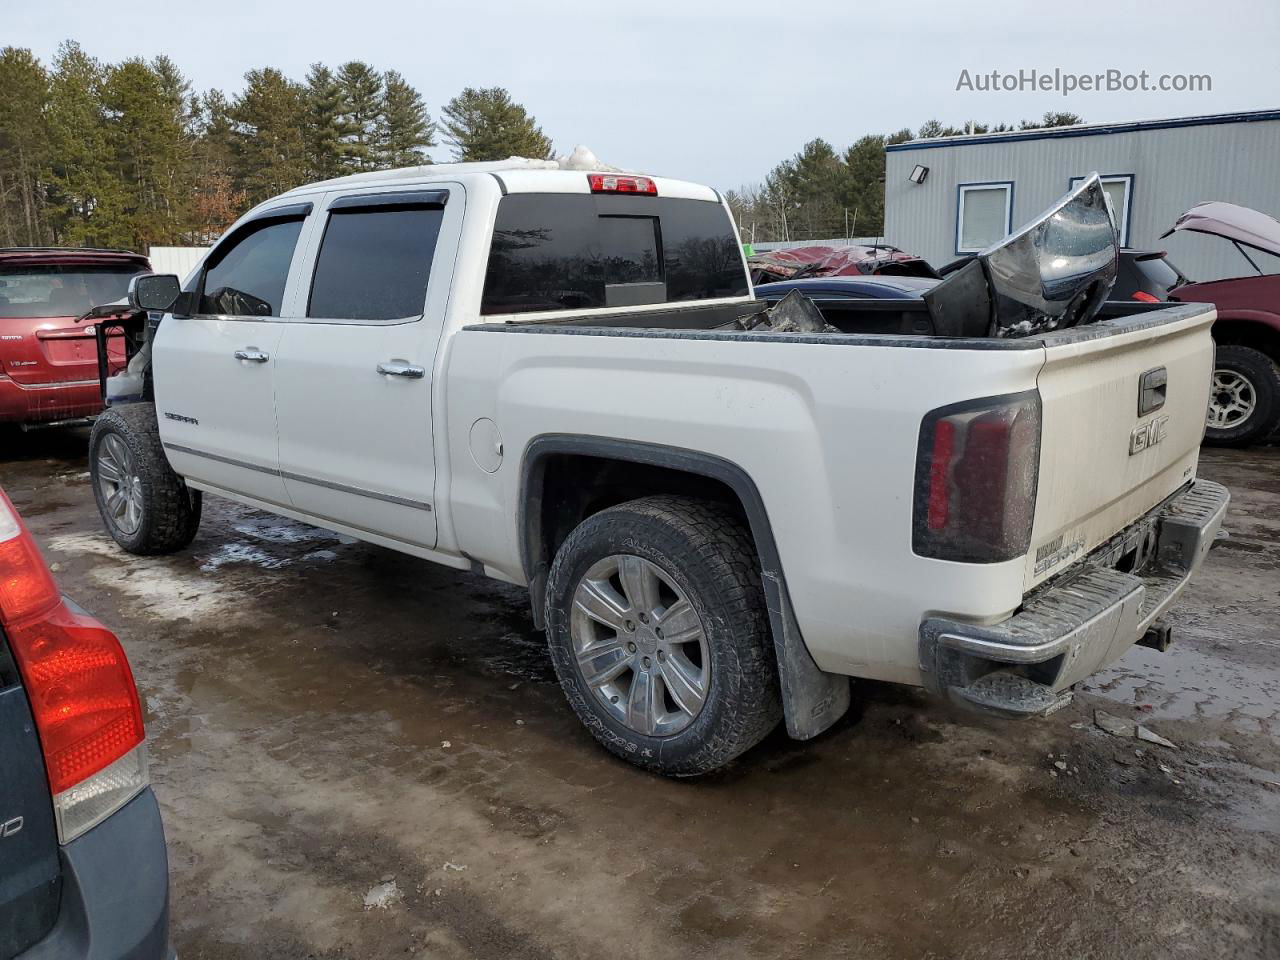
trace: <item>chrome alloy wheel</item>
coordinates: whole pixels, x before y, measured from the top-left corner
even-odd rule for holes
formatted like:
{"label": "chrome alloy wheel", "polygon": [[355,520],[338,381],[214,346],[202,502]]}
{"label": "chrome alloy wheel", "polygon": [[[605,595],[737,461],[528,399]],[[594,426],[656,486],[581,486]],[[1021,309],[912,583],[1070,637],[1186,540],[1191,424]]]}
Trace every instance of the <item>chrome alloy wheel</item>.
{"label": "chrome alloy wheel", "polygon": [[1235,370],[1220,368],[1214,371],[1208,410],[1208,427],[1220,429],[1229,429],[1238,425],[1253,415],[1257,405],[1257,397],[1253,382]]}
{"label": "chrome alloy wheel", "polygon": [[136,533],[142,523],[143,500],[142,482],[134,468],[132,455],[123,440],[114,433],[107,433],[103,438],[98,450],[97,465],[97,482],[108,520],[120,531],[127,536]]}
{"label": "chrome alloy wheel", "polygon": [[578,669],[595,696],[614,718],[638,734],[660,737],[674,735],[687,727],[701,711],[709,692],[711,661],[702,622],[688,599],[667,574],[655,564],[634,555],[613,555],[600,560],[589,569],[575,590],[569,627]]}

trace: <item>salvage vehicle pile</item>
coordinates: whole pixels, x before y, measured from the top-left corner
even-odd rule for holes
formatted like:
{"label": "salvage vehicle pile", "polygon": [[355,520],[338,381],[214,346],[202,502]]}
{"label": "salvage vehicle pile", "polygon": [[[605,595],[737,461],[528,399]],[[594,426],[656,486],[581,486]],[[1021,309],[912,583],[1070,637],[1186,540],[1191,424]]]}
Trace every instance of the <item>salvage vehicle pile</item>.
{"label": "salvage vehicle pile", "polygon": [[1096,175],[1047,212],[912,300],[815,304],[796,293],[771,306],[756,300],[732,217],[714,189],[676,180],[518,159],[362,174],[298,188],[258,206],[230,228],[189,278],[148,275],[132,282],[128,306],[96,310],[100,356],[113,335],[127,344],[127,369],[101,369],[107,407],[90,439],[91,481],[105,528],[124,550],[143,555],[183,550],[197,533],[205,493],[525,588],[569,705],[604,748],[641,767],[677,777],[709,773],[751,748],[781,722],[795,739],[818,736],[848,710],[854,676],[922,686],[969,708],[1007,717],[1043,716],[1065,706],[1075,685],[1137,643],[1164,646],[1170,634],[1162,619],[1213,546],[1229,497],[1224,487],[1196,477],[1213,357],[1210,304],[1107,304],[1118,257],[1115,223]]}

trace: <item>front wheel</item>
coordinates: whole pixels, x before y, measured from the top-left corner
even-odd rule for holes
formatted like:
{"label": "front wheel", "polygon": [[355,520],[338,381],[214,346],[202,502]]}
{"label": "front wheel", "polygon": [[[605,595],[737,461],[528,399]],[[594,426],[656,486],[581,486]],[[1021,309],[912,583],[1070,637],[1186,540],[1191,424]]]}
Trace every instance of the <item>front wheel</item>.
{"label": "front wheel", "polygon": [[169,466],[160,441],[154,406],[140,403],[110,408],[96,420],[90,439],[90,474],[95,497],[101,518],[113,539],[128,552],[141,555],[173,552],[190,544],[199,528],[202,504],[201,493],[188,488]]}
{"label": "front wheel", "polygon": [[717,504],[678,497],[652,497],[621,504],[591,516],[573,531],[559,549],[548,578],[547,631],[550,650],[560,683],[579,718],[608,750],[639,766],[669,775],[690,776],[714,771],[759,742],[782,716],[775,657],[756,553],[748,532],[732,512]]}
{"label": "front wheel", "polygon": [[1208,444],[1230,446],[1244,446],[1264,439],[1280,422],[1280,374],[1274,361],[1261,351],[1241,345],[1227,344],[1218,347],[1207,415],[1205,439]]}

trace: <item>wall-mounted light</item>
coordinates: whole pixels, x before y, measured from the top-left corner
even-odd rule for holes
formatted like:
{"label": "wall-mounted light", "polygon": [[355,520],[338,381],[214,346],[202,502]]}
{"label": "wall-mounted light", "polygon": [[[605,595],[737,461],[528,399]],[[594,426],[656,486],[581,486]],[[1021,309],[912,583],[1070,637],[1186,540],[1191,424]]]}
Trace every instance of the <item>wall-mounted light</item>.
{"label": "wall-mounted light", "polygon": [[929,167],[917,164],[909,175],[908,179],[917,184],[923,184],[928,176]]}

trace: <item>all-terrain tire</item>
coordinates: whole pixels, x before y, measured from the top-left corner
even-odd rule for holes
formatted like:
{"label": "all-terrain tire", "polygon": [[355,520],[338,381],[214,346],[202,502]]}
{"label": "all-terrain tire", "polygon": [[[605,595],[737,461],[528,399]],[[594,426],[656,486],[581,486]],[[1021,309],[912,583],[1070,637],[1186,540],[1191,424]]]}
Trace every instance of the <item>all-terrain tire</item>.
{"label": "all-terrain tire", "polygon": [[[89,453],[91,481],[100,515],[111,537],[128,552],[141,555],[170,553],[189,546],[199,528],[202,506],[202,492],[190,489],[170,467],[161,444],[154,406],[148,402],[111,407],[98,417],[91,432]],[[136,485],[137,506],[140,518],[135,530],[115,517],[109,507],[102,474],[111,464],[103,465],[103,446],[114,441],[124,444]]]}
{"label": "all-terrain tire", "polygon": [[1207,426],[1205,436],[1206,444],[1225,446],[1245,446],[1265,439],[1280,422],[1280,369],[1268,355],[1251,347],[1235,344],[1217,346],[1215,366],[1215,382],[1220,370],[1247,381],[1253,397],[1253,409],[1247,417],[1226,428]]}
{"label": "all-terrain tire", "polygon": [[[757,744],[776,726],[782,715],[776,660],[755,547],[741,520],[732,511],[716,503],[675,496],[655,496],[627,502],[592,515],[571,532],[558,551],[549,574],[546,603],[547,636],[555,670],[571,706],[596,739],[615,755],[646,769],[671,776],[696,776],[716,770]],[[684,729],[665,737],[640,734],[607,711],[600,695],[588,685],[576,657],[570,622],[576,588],[594,564],[614,555],[638,556],[661,569],[692,604],[702,623],[711,665],[707,694],[702,707]]]}

